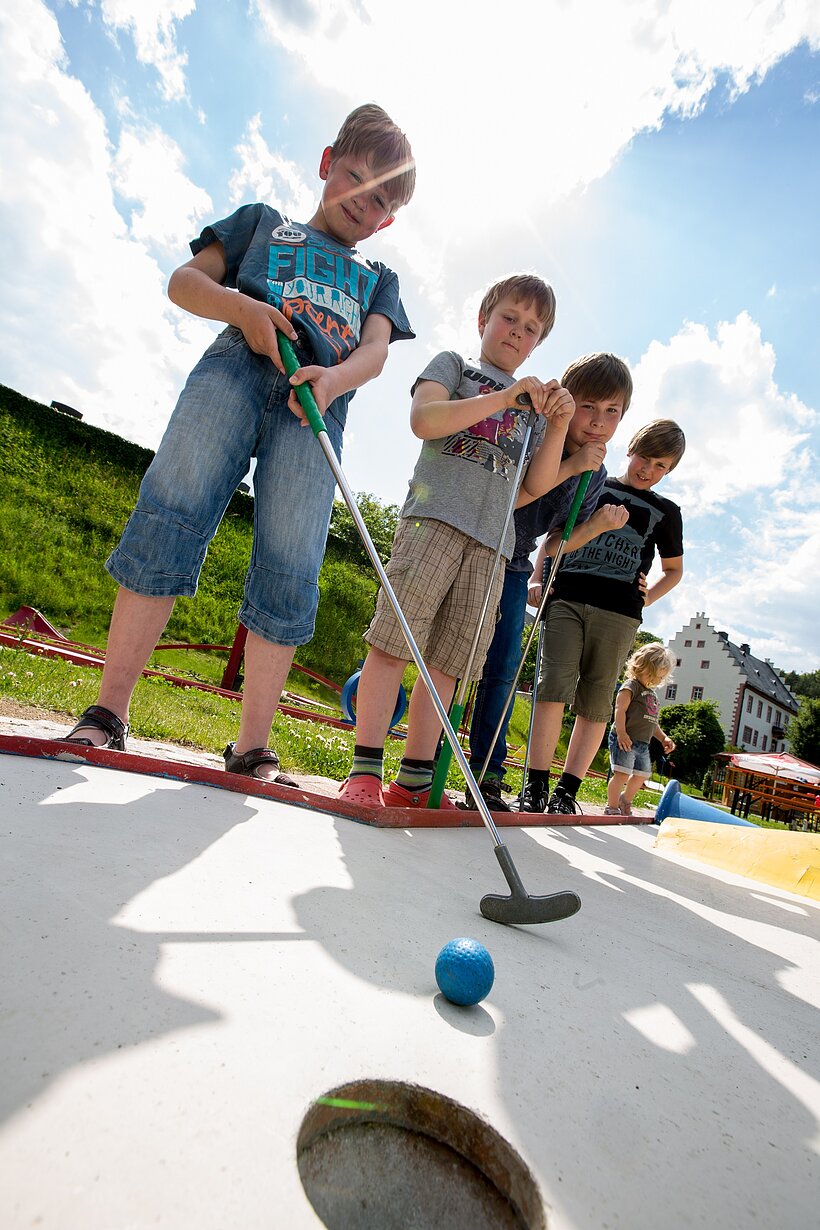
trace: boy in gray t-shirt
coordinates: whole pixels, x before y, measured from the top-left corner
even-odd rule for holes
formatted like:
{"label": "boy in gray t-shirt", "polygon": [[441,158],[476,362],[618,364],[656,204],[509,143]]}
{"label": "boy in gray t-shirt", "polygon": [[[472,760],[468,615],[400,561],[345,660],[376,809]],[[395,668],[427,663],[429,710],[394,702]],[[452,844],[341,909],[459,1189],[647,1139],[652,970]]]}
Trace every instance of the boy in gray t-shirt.
{"label": "boy in gray t-shirt", "polygon": [[[474,661],[474,675],[479,677],[495,622],[504,569],[491,572],[509,504],[524,505],[542,496],[557,480],[567,428],[575,408],[571,395],[554,380],[544,383],[535,377],[515,378],[515,372],[552,328],[556,303],[551,288],[535,275],[515,275],[489,288],[477,314],[481,347],[478,361],[466,361],[453,351],[438,354],[412,386],[411,428],[424,442],[402,511],[386,573],[443,702],[449,704],[458,677],[463,677],[488,586],[493,585]],[[357,708],[357,740],[352,768],[339,793],[348,801],[373,805],[424,807],[429,797],[440,722],[422,680],[418,681],[411,698],[406,749],[396,781],[382,792],[383,748],[399,685],[410,656],[401,627],[384,593],[380,593],[374,619],[364,635],[370,649],[360,677]],[[520,491],[512,489],[525,438],[529,409],[516,400],[525,393],[536,415]],[[506,561],[513,553],[514,531],[511,522],[500,550]],[[441,807],[456,806],[443,794]]]}

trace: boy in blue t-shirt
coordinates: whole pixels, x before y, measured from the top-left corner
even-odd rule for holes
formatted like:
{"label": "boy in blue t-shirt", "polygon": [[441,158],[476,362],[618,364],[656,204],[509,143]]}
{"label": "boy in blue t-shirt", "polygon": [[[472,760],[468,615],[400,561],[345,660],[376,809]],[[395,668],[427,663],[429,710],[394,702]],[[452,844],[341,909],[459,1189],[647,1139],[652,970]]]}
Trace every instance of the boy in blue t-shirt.
{"label": "boy in blue t-shirt", "polygon": [[[402,306],[395,272],[360,255],[357,245],[391,223],[396,210],[410,200],[416,181],[409,141],[381,108],[369,103],[348,115],[333,145],[323,150],[318,173],[324,185],[319,205],[308,223],[293,222],[266,204],[245,205],[228,218],[206,227],[191,244],[193,258],[173,273],[167,290],[173,302],[198,316],[227,323],[188,378],[157,453],[142,482],[137,506],[106,566],[120,587],[114,608],[98,704],[85,711],[67,738],[71,741],[124,750],[131,693],[170,616],[176,596],[193,596],[206,549],[240,480],[255,456],[253,548],[239,618],[246,628],[245,685],[239,736],[224,753],[226,770],[294,786],[266,742],[296,646],[311,640],[318,601],[318,579],[336,486],[332,473],[306,421],[293,386],[309,382],[335,451],[339,456],[348,404],[355,390],[381,373],[390,341],[414,336]],[[277,328],[293,341],[301,366],[288,382],[277,344]]]}

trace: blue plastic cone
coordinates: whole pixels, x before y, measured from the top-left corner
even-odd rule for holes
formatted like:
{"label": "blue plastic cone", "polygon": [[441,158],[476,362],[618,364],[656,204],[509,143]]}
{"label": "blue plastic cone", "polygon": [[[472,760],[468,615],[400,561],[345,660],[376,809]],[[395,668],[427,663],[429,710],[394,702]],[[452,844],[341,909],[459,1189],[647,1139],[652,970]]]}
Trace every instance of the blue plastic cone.
{"label": "blue plastic cone", "polygon": [[677,780],[671,779],[664,790],[655,813],[655,823],[659,825],[667,818],[683,818],[738,826],[757,827],[749,821],[718,809],[699,799],[693,798],[683,793]]}

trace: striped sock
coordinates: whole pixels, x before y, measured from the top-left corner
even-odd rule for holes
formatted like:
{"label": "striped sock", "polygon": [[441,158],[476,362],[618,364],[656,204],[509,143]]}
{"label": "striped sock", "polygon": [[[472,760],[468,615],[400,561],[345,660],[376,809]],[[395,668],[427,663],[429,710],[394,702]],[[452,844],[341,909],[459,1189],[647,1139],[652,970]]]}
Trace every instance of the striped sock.
{"label": "striped sock", "polygon": [[415,792],[423,792],[431,787],[435,768],[435,760],[420,760],[406,757],[402,759],[396,779],[397,783],[406,789]]}
{"label": "striped sock", "polygon": [[357,776],[368,775],[376,776],[381,781],[383,773],[383,747],[369,747],[357,744],[354,747],[353,762],[348,777],[353,778]]}

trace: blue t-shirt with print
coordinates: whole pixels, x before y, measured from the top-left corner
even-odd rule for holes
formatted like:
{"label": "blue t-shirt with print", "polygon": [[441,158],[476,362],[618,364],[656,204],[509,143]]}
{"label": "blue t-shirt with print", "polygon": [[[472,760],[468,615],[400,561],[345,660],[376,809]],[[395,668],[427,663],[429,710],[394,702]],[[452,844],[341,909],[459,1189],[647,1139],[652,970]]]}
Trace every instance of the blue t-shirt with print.
{"label": "blue t-shirt with print", "polygon": [[[217,240],[223,245],[227,269],[225,284],[255,299],[268,303],[287,314],[301,336],[307,335],[315,363],[328,368],[344,361],[359,344],[364,320],[373,312],[387,317],[391,323],[390,341],[415,337],[403,307],[396,273],[380,262],[367,260],[361,253],[308,224],[295,223],[270,206],[258,203],[242,206],[229,217],[206,226],[190,246],[194,256]],[[352,391],[336,401],[349,401]]]}

